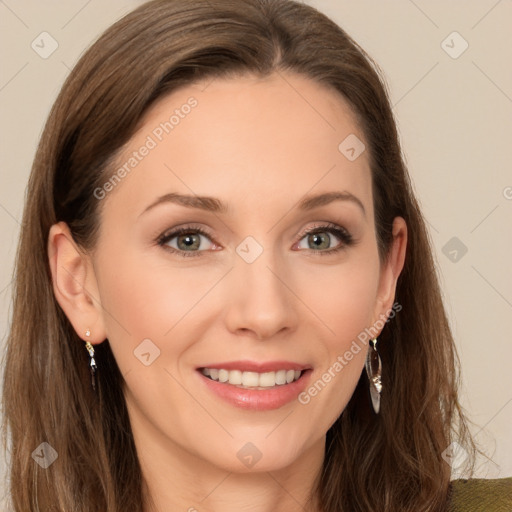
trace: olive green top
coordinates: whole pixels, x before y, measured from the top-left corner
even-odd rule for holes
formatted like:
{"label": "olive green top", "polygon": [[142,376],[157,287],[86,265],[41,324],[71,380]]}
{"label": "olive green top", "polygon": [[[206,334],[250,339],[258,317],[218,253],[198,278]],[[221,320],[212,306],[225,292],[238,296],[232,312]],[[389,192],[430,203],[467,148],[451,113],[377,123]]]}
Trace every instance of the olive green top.
{"label": "olive green top", "polygon": [[499,479],[462,479],[451,481],[451,501],[447,512],[512,512],[512,477]]}

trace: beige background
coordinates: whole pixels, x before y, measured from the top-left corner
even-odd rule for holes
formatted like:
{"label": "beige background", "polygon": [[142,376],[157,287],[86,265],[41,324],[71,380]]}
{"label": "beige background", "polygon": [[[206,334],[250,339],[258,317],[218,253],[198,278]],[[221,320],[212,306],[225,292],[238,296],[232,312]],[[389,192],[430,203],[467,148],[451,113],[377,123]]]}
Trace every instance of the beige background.
{"label": "beige background", "polygon": [[[473,433],[489,454],[478,461],[478,476],[487,477],[512,476],[512,408],[510,323],[512,319],[512,178],[510,153],[512,128],[512,0],[450,1],[403,0],[387,1],[313,0],[309,2],[336,20],[377,61],[385,73],[411,175],[431,230],[447,305],[463,364],[463,402],[476,426]],[[0,28],[2,64],[0,79],[1,132],[0,191],[0,225],[3,242],[0,247],[0,348],[5,340],[10,312],[11,275],[25,188],[35,148],[47,114],[67,74],[85,48],[116,19],[143,2],[132,0],[69,0],[65,2],[32,0],[0,0]],[[46,31],[57,41],[58,49],[45,60],[30,47]],[[0,473],[5,474],[4,462],[0,461]]]}

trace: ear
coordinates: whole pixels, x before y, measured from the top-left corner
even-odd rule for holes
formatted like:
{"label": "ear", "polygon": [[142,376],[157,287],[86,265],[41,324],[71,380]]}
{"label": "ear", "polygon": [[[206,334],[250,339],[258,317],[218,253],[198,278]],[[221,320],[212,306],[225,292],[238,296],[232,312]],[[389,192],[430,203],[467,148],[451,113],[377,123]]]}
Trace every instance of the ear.
{"label": "ear", "polygon": [[[54,292],[56,299],[80,338],[93,344],[101,343],[107,337],[103,321],[101,304],[95,275],[91,259],[77,247],[66,223],[60,222],[50,227],[48,242],[48,254]],[[85,333],[88,328],[91,333],[87,338]]]}
{"label": "ear", "polygon": [[387,259],[381,268],[376,306],[375,308],[373,326],[378,320],[388,316],[388,312],[392,309],[396,291],[397,280],[403,268],[406,254],[407,236],[407,226],[403,217],[395,217],[393,224],[392,232],[393,240]]}

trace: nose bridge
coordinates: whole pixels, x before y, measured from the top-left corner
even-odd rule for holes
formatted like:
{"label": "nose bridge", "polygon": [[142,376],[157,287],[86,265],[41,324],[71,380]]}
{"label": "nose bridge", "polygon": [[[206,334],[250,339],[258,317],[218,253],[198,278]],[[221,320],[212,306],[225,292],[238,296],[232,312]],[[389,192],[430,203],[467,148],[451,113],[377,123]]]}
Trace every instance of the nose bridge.
{"label": "nose bridge", "polygon": [[239,245],[237,249],[237,253],[239,257],[235,267],[235,274],[239,274],[242,284],[243,295],[252,302],[272,305],[271,303],[275,301],[283,300],[285,291],[281,282],[275,274],[280,272],[281,265],[277,262],[276,251],[270,246],[264,247],[251,240],[247,240]]}
{"label": "nose bridge", "polygon": [[296,320],[292,295],[283,282],[287,281],[288,273],[284,269],[283,263],[272,247],[265,247],[252,237],[248,237],[235,248],[237,253],[234,268],[231,274],[232,292],[229,311],[227,317],[230,329],[235,330],[243,329],[255,332],[259,338],[268,337],[278,332],[284,328],[292,328]]}

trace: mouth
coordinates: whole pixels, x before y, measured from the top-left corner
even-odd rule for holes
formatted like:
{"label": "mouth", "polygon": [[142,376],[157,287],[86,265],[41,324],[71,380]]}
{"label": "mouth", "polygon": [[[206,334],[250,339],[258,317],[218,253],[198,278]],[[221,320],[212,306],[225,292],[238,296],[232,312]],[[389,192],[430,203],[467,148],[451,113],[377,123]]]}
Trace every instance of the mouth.
{"label": "mouth", "polygon": [[310,380],[313,369],[311,365],[285,360],[264,361],[239,360],[205,364],[196,368],[196,373],[203,384],[210,393],[231,405],[244,410],[265,411],[277,409],[295,401],[297,397],[307,386]]}
{"label": "mouth", "polygon": [[299,380],[307,370],[281,369],[276,371],[260,372],[251,371],[231,370],[223,368],[210,368],[204,367],[197,369],[207,378],[217,382],[231,385],[242,389],[259,390],[268,390],[291,384]]}
{"label": "mouth", "polygon": [[[275,410],[294,402],[300,393],[304,391],[311,379],[311,375],[313,371],[311,367],[306,368],[296,364],[287,364],[288,368],[283,368],[283,364],[261,365],[251,364],[237,365],[239,369],[241,366],[244,370],[238,369],[229,369],[224,366],[235,366],[235,363],[221,364],[218,368],[205,367],[197,368],[196,372],[200,380],[211,393],[225,402],[242,410],[263,411]],[[269,370],[269,366],[280,369]],[[252,371],[257,367],[261,371]]]}

